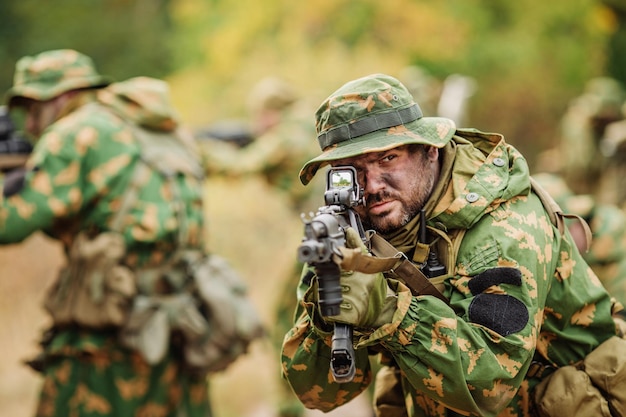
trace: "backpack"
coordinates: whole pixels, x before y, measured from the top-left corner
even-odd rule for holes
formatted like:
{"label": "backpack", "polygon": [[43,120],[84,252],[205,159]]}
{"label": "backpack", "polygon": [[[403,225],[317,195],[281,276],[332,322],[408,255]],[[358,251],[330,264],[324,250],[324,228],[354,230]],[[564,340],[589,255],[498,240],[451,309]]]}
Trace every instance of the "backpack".
{"label": "backpack", "polygon": [[[127,323],[123,326],[120,336],[123,343],[140,351],[149,362],[156,363],[165,355],[172,333],[183,334],[182,348],[186,364],[192,369],[205,374],[224,370],[242,354],[246,352],[251,342],[266,334],[259,315],[248,296],[245,282],[223,257],[191,249],[185,249],[182,243],[165,271],[159,271],[174,278],[169,280],[178,291],[172,295],[136,295]],[[203,170],[197,159],[190,155],[185,147],[175,144],[171,135],[152,134],[139,128],[136,133],[142,149],[142,161],[150,168],[159,172],[171,180],[172,187],[176,187],[172,173],[181,171],[203,177]],[[169,166],[164,163],[165,159],[174,162]],[[138,281],[142,279],[143,272],[139,271]],[[154,271],[149,271],[145,276],[151,276]]]}
{"label": "backpack", "polygon": [[[265,331],[258,314],[248,295],[244,281],[225,259],[198,249],[184,247],[183,236],[187,233],[184,213],[178,215],[180,224],[179,244],[170,261],[156,268],[131,269],[121,264],[126,248],[121,233],[124,217],[136,201],[141,187],[139,179],[156,171],[169,181],[175,196],[179,194],[175,179],[177,172],[202,178],[204,174],[201,164],[177,136],[135,128],[134,132],[141,149],[141,156],[122,199],[121,206],[112,220],[110,231],[91,236],[84,232],[79,233],[70,248],[68,266],[64,269],[46,297],[45,307],[50,313],[56,326],[76,325],[95,329],[118,328],[121,345],[139,351],[149,364],[156,364],[164,358],[173,340],[181,340],[181,347],[186,364],[190,370],[205,374],[224,370],[242,354],[246,352],[251,342],[264,335]],[[157,294],[140,289],[151,288],[151,282],[164,278],[174,291],[166,294]]]}

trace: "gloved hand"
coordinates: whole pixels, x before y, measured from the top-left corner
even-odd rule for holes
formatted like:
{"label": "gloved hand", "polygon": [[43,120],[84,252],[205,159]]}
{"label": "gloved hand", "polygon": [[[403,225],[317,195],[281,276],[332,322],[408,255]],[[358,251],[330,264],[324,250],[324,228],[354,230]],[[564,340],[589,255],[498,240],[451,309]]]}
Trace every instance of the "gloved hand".
{"label": "gloved hand", "polygon": [[[396,309],[397,296],[394,291],[390,289],[382,273],[368,274],[355,271],[342,271],[340,278],[343,300],[340,307],[340,315],[324,317],[325,322],[337,322],[349,324],[357,328],[376,328],[392,321],[393,314]],[[346,248],[360,248],[362,253],[367,254],[367,249],[356,230],[349,227],[346,231]]]}

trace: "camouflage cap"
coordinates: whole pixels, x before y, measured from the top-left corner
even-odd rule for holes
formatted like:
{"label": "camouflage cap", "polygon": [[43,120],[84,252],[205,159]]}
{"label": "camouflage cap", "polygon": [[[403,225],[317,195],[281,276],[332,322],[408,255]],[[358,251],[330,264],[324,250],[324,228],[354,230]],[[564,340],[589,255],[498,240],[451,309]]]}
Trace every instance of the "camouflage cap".
{"label": "camouflage cap", "polygon": [[284,80],[278,77],[266,77],[256,83],[250,92],[247,99],[249,109],[253,113],[268,109],[271,110],[282,110],[294,103],[297,99],[297,94],[291,84]]}
{"label": "camouflage cap", "polygon": [[593,117],[615,119],[621,118],[622,114],[621,108],[625,98],[623,89],[619,81],[609,77],[597,77],[588,81],[585,87],[585,92],[579,98],[587,108],[590,113]]}
{"label": "camouflage cap", "polygon": [[15,99],[22,97],[42,101],[51,99],[65,92],[76,89],[105,86],[111,83],[109,79],[97,73],[91,58],[74,50],[64,49],[43,52],[37,55],[22,57],[16,64],[13,87],[7,93],[5,97],[10,106]]}
{"label": "camouflage cap", "polygon": [[385,151],[406,144],[423,144],[441,148],[449,142],[455,131],[455,125],[452,120],[435,117],[423,117],[422,111],[405,86],[393,77],[383,74],[373,74],[348,82],[332,94],[321,104],[316,113],[316,124],[317,138],[323,153],[305,164],[300,173],[300,180],[305,185],[309,183],[319,168],[335,160],[351,157],[367,153]]}
{"label": "camouflage cap", "polygon": [[141,126],[157,130],[172,131],[178,127],[178,115],[171,102],[169,83],[162,80],[150,77],[138,76],[124,81],[113,83],[106,88],[99,90],[97,94],[99,101],[113,108],[119,113],[124,115],[137,124]]}

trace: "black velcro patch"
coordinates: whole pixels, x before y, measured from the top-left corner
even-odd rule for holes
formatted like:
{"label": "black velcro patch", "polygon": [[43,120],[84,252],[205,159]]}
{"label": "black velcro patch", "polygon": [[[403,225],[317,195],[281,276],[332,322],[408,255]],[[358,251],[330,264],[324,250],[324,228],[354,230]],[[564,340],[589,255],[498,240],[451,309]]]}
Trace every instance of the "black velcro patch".
{"label": "black velcro patch", "polygon": [[469,307],[469,317],[471,322],[482,325],[504,336],[520,331],[524,328],[529,319],[529,313],[527,307],[520,301],[513,296],[502,294],[491,294],[479,294],[473,299]]}
{"label": "black velcro patch", "polygon": [[489,269],[473,277],[469,281],[468,286],[473,295],[477,295],[482,293],[490,286],[502,284],[509,284],[519,286],[522,284],[522,279],[520,269],[509,267],[498,267],[496,268]]}

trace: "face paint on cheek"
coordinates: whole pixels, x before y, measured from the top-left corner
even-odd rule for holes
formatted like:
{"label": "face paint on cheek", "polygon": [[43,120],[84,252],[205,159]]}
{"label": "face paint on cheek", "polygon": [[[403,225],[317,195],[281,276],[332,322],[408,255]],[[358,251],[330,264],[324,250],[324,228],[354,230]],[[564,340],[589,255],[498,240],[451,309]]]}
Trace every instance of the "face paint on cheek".
{"label": "face paint on cheek", "polygon": [[391,174],[387,173],[383,173],[382,175],[381,173],[380,179],[392,189],[397,190],[398,188],[398,181]]}

